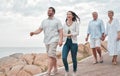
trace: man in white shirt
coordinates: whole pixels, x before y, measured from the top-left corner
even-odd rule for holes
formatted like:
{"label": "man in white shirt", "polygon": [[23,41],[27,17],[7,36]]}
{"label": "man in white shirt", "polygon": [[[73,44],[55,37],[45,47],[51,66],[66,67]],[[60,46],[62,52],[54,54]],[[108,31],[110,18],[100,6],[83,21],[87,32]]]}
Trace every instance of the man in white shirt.
{"label": "man in white shirt", "polygon": [[48,64],[48,68],[47,75],[45,76],[50,76],[51,72],[51,71],[54,67],[54,75],[57,71],[57,64],[56,55],[56,51],[57,45],[62,46],[63,38],[63,32],[62,25],[60,21],[61,20],[59,20],[54,17],[55,11],[56,10],[52,7],[49,7],[48,12],[48,18],[42,21],[41,26],[35,31],[30,33],[31,36],[41,33],[43,30],[44,32],[44,42],[46,46],[47,54],[49,59]]}
{"label": "man in white shirt", "polygon": [[87,42],[90,34],[91,38],[90,36],[90,47],[92,48],[94,59],[95,57],[95,61],[94,64],[98,63],[97,56],[97,52],[98,52],[100,59],[100,63],[104,62],[103,61],[101,53],[101,48],[100,50],[101,43],[101,39],[102,41],[104,36],[105,30],[104,25],[102,20],[98,19],[98,13],[97,12],[93,12],[92,14],[93,18],[94,19],[89,22],[88,30],[86,40]]}

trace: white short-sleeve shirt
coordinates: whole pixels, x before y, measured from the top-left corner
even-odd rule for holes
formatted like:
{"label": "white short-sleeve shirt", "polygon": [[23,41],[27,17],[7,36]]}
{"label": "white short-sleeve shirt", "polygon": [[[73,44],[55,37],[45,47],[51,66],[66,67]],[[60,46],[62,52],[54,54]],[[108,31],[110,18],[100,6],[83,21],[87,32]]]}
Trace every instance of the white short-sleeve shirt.
{"label": "white short-sleeve shirt", "polygon": [[54,17],[52,19],[48,18],[42,21],[40,28],[42,28],[44,32],[44,43],[46,44],[50,44],[56,42],[60,41],[59,40],[59,31],[58,30],[62,29],[62,26],[61,21]]}

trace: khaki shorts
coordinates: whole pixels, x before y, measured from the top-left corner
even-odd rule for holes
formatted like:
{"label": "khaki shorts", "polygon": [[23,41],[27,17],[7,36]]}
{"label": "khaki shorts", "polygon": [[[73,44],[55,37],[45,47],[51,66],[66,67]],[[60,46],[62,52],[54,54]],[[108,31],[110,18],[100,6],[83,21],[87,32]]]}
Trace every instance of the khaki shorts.
{"label": "khaki shorts", "polygon": [[58,43],[56,41],[55,43],[47,44],[46,45],[46,50],[49,57],[57,58],[56,57],[56,51]]}

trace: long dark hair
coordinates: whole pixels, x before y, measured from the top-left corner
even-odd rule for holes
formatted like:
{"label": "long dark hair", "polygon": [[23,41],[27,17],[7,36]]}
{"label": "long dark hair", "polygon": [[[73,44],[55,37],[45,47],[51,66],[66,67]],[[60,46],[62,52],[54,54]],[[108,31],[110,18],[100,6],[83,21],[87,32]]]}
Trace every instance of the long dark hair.
{"label": "long dark hair", "polygon": [[[72,13],[73,19],[72,17],[72,21],[77,21],[75,22],[79,21],[80,23],[80,18],[79,18],[77,14],[76,16],[76,13],[72,11],[67,11],[71,13]],[[67,17],[65,21],[67,22]]]}

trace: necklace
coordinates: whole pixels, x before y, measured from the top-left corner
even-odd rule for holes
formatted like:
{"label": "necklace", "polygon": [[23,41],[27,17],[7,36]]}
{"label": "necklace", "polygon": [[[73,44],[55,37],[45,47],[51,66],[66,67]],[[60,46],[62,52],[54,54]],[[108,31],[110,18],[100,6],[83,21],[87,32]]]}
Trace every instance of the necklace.
{"label": "necklace", "polygon": [[73,23],[73,21],[68,21],[65,23],[69,26],[71,26]]}

